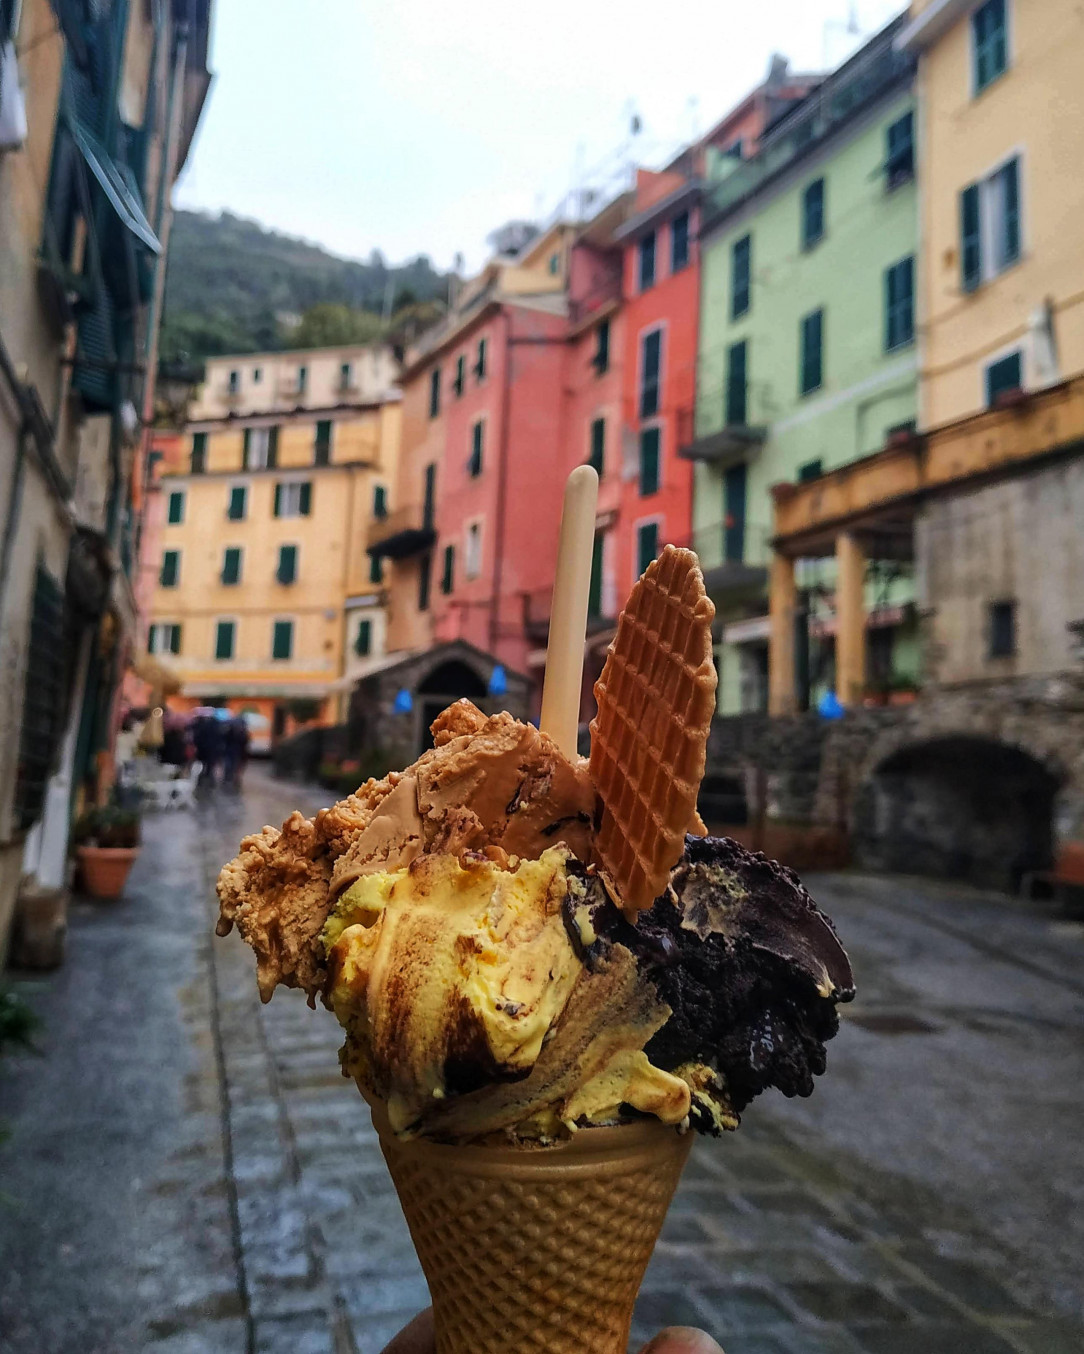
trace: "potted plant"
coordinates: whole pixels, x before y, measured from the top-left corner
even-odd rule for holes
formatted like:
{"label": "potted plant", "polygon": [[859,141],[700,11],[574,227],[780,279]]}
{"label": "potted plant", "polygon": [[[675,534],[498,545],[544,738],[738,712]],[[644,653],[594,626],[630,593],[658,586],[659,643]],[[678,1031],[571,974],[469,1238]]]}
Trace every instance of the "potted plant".
{"label": "potted plant", "polygon": [[85,890],[95,898],[113,900],[120,897],[133,864],[139,852],[140,838],[140,816],[137,810],[119,807],[116,803],[89,810],[78,819],[72,832]]}

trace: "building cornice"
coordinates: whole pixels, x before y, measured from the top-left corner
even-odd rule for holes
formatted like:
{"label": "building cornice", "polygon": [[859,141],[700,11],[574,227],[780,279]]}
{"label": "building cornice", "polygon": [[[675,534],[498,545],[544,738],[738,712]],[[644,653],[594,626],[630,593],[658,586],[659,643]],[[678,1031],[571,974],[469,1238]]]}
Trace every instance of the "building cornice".
{"label": "building cornice", "polygon": [[926,8],[902,28],[895,38],[894,46],[898,50],[916,54],[922,52],[947,33],[952,26],[976,7],[978,0],[933,0]]}
{"label": "building cornice", "polygon": [[322,406],[295,406],[278,410],[258,410],[242,412],[231,410],[226,413],[204,417],[191,417],[184,426],[183,432],[224,430],[246,426],[255,427],[268,426],[288,421],[303,422],[319,421],[329,417],[340,420],[345,416],[377,412],[387,404],[398,403],[401,397],[397,391],[394,399],[385,397],[369,401]]}

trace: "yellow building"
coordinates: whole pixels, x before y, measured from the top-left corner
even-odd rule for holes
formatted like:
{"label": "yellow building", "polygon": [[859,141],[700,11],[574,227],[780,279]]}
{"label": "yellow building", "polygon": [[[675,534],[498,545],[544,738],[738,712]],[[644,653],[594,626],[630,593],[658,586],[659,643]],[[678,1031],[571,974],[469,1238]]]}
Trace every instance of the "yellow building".
{"label": "yellow building", "polygon": [[937,427],[985,408],[1014,385],[1033,390],[1084,370],[1084,262],[1079,225],[1084,216],[1084,178],[1079,169],[1084,127],[1081,69],[1084,58],[1084,14],[1076,0],[916,0],[900,42],[919,56],[921,255],[919,307],[923,427]]}
{"label": "yellow building", "polygon": [[397,462],[400,433],[398,366],[389,348],[374,346],[215,358],[207,363],[205,383],[190,408],[185,434],[186,470],[162,475],[164,520],[157,548],[159,570],[146,641],[148,651],[164,655],[181,678],[187,705],[224,701],[233,709],[254,709],[270,717],[276,735],[311,719],[329,723],[341,714],[354,675],[385,650],[385,606],[380,566],[365,551],[370,523],[386,513]]}

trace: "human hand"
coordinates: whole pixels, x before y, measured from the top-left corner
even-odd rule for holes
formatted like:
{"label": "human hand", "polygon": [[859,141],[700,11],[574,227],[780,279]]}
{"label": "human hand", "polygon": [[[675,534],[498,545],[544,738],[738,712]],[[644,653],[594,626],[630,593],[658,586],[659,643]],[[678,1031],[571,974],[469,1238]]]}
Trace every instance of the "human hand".
{"label": "human hand", "polygon": [[[669,1329],[660,1333],[643,1349],[642,1354],[722,1354],[721,1348],[712,1338],[702,1331],[684,1327]],[[427,1309],[406,1326],[384,1350],[382,1354],[435,1354],[435,1347],[432,1309]]]}

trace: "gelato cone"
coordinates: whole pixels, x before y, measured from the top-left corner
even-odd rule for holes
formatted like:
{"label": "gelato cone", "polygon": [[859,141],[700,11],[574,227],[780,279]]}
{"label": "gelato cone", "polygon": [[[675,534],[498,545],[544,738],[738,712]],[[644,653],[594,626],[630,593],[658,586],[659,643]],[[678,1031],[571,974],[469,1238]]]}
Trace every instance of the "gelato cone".
{"label": "gelato cone", "polygon": [[626,1354],[634,1300],[690,1148],[691,1135],[681,1136],[653,1121],[581,1132],[559,1145],[537,1148],[449,1146],[420,1139],[405,1142],[392,1132],[380,1105],[372,1115],[433,1299],[438,1354],[505,1354],[510,1350],[555,1354]]}

